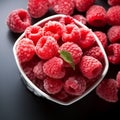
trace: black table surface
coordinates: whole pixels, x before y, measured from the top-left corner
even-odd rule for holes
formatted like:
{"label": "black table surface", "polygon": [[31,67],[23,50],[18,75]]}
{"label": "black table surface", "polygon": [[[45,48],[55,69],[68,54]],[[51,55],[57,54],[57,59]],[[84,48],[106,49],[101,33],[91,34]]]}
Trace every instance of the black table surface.
{"label": "black table surface", "polygon": [[[114,118],[114,120],[118,117],[119,119],[120,104],[120,100],[116,103],[110,103],[105,101],[101,99],[95,94],[95,90],[94,90],[88,95],[81,100],[71,105],[67,106],[63,106],[52,102],[44,98],[38,97],[36,96],[27,89],[23,82],[21,78],[21,76],[16,65],[12,50],[15,40],[21,35],[12,33],[8,28],[6,24],[6,18],[9,12],[14,9],[23,8],[27,9],[27,0],[0,0],[0,120],[56,120],[61,119],[59,120],[68,119],[66,120],[72,119],[76,120],[77,119],[82,120],[93,119],[97,119],[97,118],[101,119],[110,118],[108,117]],[[105,0],[97,0],[96,4],[100,4],[106,6],[107,8],[107,1]],[[48,16],[53,14],[48,12],[47,15]],[[38,21],[38,19],[37,18],[34,22],[34,23]]]}

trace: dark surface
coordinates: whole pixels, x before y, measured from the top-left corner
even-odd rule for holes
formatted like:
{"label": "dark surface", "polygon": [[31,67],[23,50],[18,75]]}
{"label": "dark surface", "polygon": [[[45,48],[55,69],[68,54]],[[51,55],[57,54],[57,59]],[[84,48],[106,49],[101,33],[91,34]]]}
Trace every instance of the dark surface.
{"label": "dark surface", "polygon": [[[97,119],[97,118],[102,119],[109,118],[109,117],[115,120],[118,118],[119,120],[120,104],[120,100],[116,103],[108,103],[101,99],[96,96],[95,91],[91,92],[91,93],[81,100],[69,106],[62,106],[47,100],[43,98],[39,98],[29,91],[23,83],[19,72],[14,59],[13,54],[12,48],[15,41],[19,36],[19,33],[18,35],[11,32],[9,30],[6,25],[6,18],[8,14],[11,10],[20,8],[24,8],[26,9],[27,4],[27,0],[0,0],[0,120],[59,120],[57,119],[64,120],[70,120],[68,119],[76,120],[76,119],[80,120]],[[106,8],[108,8],[106,0],[105,2],[99,3],[100,0],[96,3],[106,6]],[[53,13],[48,13],[47,16],[51,15]],[[34,20],[34,22],[38,22],[38,18],[37,20]]]}

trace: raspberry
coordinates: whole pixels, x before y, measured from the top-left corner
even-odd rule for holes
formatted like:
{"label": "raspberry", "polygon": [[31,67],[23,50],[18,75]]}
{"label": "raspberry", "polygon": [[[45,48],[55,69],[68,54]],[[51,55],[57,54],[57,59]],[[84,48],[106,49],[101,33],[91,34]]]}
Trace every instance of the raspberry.
{"label": "raspberry", "polygon": [[107,53],[109,62],[113,64],[119,64],[120,62],[120,44],[118,43],[112,43],[114,44],[110,44],[107,48]]}
{"label": "raspberry", "polygon": [[83,24],[86,25],[87,24],[87,20],[86,19],[83,15],[78,14],[74,14],[76,15],[73,15],[73,18],[77,20]]}
{"label": "raspberry", "polygon": [[86,82],[84,78],[80,76],[75,77],[77,76],[73,76],[71,77],[70,77],[66,80],[64,84],[64,88],[65,92],[66,92],[71,95],[79,96],[82,95],[86,88]]}
{"label": "raspberry", "polygon": [[114,25],[116,26],[113,26],[109,28],[107,33],[109,41],[112,43],[114,43],[118,42],[119,44],[120,40],[120,33],[119,35],[120,31],[120,26]]}
{"label": "raspberry", "polygon": [[79,63],[83,53],[81,48],[76,44],[72,42],[66,42],[62,44],[59,49],[60,51],[63,50],[64,50],[70,53],[73,59],[74,64],[78,64]]}
{"label": "raspberry", "polygon": [[97,47],[93,47],[84,53],[86,54],[84,55],[91,56],[97,59],[101,62],[105,61],[104,60],[104,57],[102,52],[100,48],[101,47],[95,46]]}
{"label": "raspberry", "polygon": [[27,38],[22,38],[18,43],[16,47],[16,53],[18,57],[20,63],[26,62],[31,60],[35,54],[35,47],[33,41],[32,41]]}
{"label": "raspberry", "polygon": [[33,18],[39,18],[45,15],[47,12],[49,8],[49,4],[48,0],[28,0],[28,4],[27,7],[28,11]]}
{"label": "raspberry", "polygon": [[95,39],[93,35],[90,30],[84,28],[80,28],[80,41],[79,39],[78,43],[81,48],[85,50],[90,48],[94,45],[95,41]]}
{"label": "raspberry", "polygon": [[119,5],[120,5],[120,0],[108,0],[108,4],[112,6]]}
{"label": "raspberry", "polygon": [[105,79],[97,86],[96,90],[96,94],[101,98],[106,101],[111,102],[117,102],[118,100],[118,95],[117,82],[113,79],[112,79],[108,78],[110,79]]}
{"label": "raspberry", "polygon": [[42,37],[42,30],[40,26],[29,26],[31,27],[27,27],[25,31],[25,37],[26,37],[32,40],[36,46],[37,41]]}
{"label": "raspberry", "polygon": [[106,24],[106,11],[104,7],[99,5],[94,5],[90,7],[86,13],[86,18],[89,25],[96,27],[104,27]]}
{"label": "raspberry", "polygon": [[57,57],[54,57],[50,59],[44,63],[43,68],[44,73],[50,77],[55,79],[59,79],[64,77],[65,75],[65,69],[63,67],[63,60],[62,59]]}
{"label": "raspberry", "polygon": [[12,11],[11,11],[7,17],[7,21],[6,21],[8,26],[10,30],[16,33],[20,33],[24,32],[24,31],[27,27],[31,25],[31,19],[29,14],[26,10],[22,9],[17,9]]}
{"label": "raspberry", "polygon": [[103,46],[105,48],[106,48],[108,44],[107,37],[107,36],[104,32],[100,31],[96,31],[94,32],[95,34],[96,35]]}
{"label": "raspberry", "polygon": [[63,32],[63,26],[60,22],[54,21],[51,21],[47,22],[43,28],[44,35],[47,36],[53,36],[51,37],[55,38],[55,40],[59,40]]}
{"label": "raspberry", "polygon": [[36,49],[34,50],[36,50],[36,54],[42,59],[49,59],[57,55],[59,47],[56,40],[52,37],[50,36],[44,36],[40,38],[36,45]]}
{"label": "raspberry", "polygon": [[35,65],[33,69],[33,74],[34,72],[35,77],[41,80],[45,79],[46,77],[46,75],[43,71],[43,66],[44,62],[42,61],[41,61],[36,64],[38,65]]}
{"label": "raspberry", "polygon": [[92,6],[95,2],[95,0],[74,0],[75,2],[76,9],[80,12],[86,12],[90,6]]}
{"label": "raspberry", "polygon": [[73,0],[52,0],[54,1],[52,5],[52,9],[57,13],[60,14],[64,14],[69,15],[73,14],[75,5],[74,4]]}
{"label": "raspberry", "polygon": [[75,24],[69,24],[65,26],[65,29],[62,35],[62,40],[65,42],[73,42],[77,43],[78,42],[80,38],[79,29]]}
{"label": "raspberry", "polygon": [[118,88],[120,88],[120,72],[119,70],[116,76],[116,80],[118,85]]}
{"label": "raspberry", "polygon": [[46,78],[43,82],[44,82],[44,89],[50,94],[54,94],[58,93],[62,90],[63,86],[63,82],[59,79]]}
{"label": "raspberry", "polygon": [[102,65],[100,61],[95,58],[91,56],[83,56],[79,65],[80,71],[82,72],[83,76],[84,76],[89,79],[93,79],[97,77],[101,74],[103,66]]}
{"label": "raspberry", "polygon": [[113,6],[108,9],[107,14],[107,21],[109,25],[120,25],[120,16],[119,12],[120,10],[120,5],[115,5],[117,6]]}

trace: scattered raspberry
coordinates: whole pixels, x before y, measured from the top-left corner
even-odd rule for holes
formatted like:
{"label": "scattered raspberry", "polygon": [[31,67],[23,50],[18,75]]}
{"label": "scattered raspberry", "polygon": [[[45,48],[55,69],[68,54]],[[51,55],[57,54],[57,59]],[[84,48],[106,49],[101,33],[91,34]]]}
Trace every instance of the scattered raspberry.
{"label": "scattered raspberry", "polygon": [[74,0],[75,2],[76,9],[80,12],[86,12],[90,6],[92,6],[95,2],[95,0]]}
{"label": "scattered raspberry", "polygon": [[59,79],[64,77],[65,75],[65,71],[63,67],[63,60],[62,59],[57,57],[54,57],[50,59],[44,63],[43,68],[44,73],[50,77],[55,79]]}
{"label": "scattered raspberry", "polygon": [[49,4],[48,0],[28,0],[28,4],[27,7],[28,11],[33,18],[39,18],[45,15],[47,12],[49,8]]}
{"label": "scattered raspberry", "polygon": [[78,96],[82,95],[86,88],[86,82],[84,78],[80,76],[79,77],[73,76],[71,77],[70,77],[65,81],[64,85],[64,89],[68,94]]}
{"label": "scattered raspberry", "polygon": [[36,45],[36,54],[42,59],[49,59],[57,55],[59,47],[56,40],[52,37],[50,36],[44,36],[40,38]]}
{"label": "scattered raspberry", "polygon": [[58,93],[62,90],[63,86],[63,82],[59,79],[46,78],[43,82],[44,82],[44,89],[50,94],[54,94]]}
{"label": "scattered raspberry", "polygon": [[106,24],[106,11],[104,7],[99,5],[94,5],[90,7],[86,13],[86,17],[87,21],[91,26],[98,27],[104,27]]}
{"label": "scattered raspberry", "polygon": [[101,74],[103,66],[102,65],[100,61],[95,58],[91,56],[83,56],[79,65],[79,67],[83,75],[84,76],[89,79],[92,79],[97,77]]}
{"label": "scattered raspberry", "polygon": [[27,38],[22,38],[24,39],[21,39],[18,43],[16,47],[16,52],[20,63],[26,62],[31,60],[35,54],[35,47],[33,41],[32,41]]}
{"label": "scattered raspberry", "polygon": [[113,79],[106,79],[104,80],[100,83],[96,89],[96,94],[101,98],[106,101],[111,102],[117,102],[118,100],[118,95],[117,82]]}
{"label": "scattered raspberry", "polygon": [[120,40],[120,26],[114,25],[116,26],[113,26],[109,28],[107,33],[109,41],[112,43],[114,43],[118,42],[119,44]]}
{"label": "scattered raspberry", "polygon": [[120,5],[120,0],[108,0],[108,4],[112,6],[119,5]]}
{"label": "scattered raspberry", "polygon": [[84,53],[86,54],[84,55],[91,56],[97,59],[102,63],[103,63],[104,59],[103,53],[102,52],[100,48],[101,47],[99,47],[97,46],[93,47]]}
{"label": "scattered raspberry", "polygon": [[70,15],[73,14],[75,5],[74,4],[73,0],[52,0],[55,2],[51,2],[54,4],[51,5],[53,10],[57,13],[60,14]]}
{"label": "scattered raspberry", "polygon": [[107,36],[104,32],[100,31],[96,31],[94,32],[96,36],[97,36],[104,48],[106,48],[108,44],[107,37]]}
{"label": "scattered raspberry", "polygon": [[81,48],[76,44],[72,42],[67,42],[63,43],[60,47],[59,50],[64,50],[70,53],[73,59],[74,64],[75,64],[79,63],[83,53]]}
{"label": "scattered raspberry", "polygon": [[49,21],[44,25],[43,30],[45,36],[52,36],[52,37],[56,39],[54,40],[59,40],[63,32],[63,26],[60,22],[54,21]]}
{"label": "scattered raspberry", "polygon": [[26,10],[22,9],[18,9],[11,11],[8,16],[7,18],[7,22],[6,20],[8,26],[10,30],[16,33],[20,33],[24,32],[24,31],[27,27],[31,25],[31,19],[29,14]]}
{"label": "scattered raspberry", "polygon": [[38,41],[42,36],[42,30],[40,26],[29,26],[31,27],[27,27],[25,31],[25,37],[30,39],[34,42],[35,46]]}
{"label": "scattered raspberry", "polygon": [[87,20],[86,19],[83,15],[78,14],[74,14],[76,15],[73,15],[73,18],[77,20],[83,24],[86,25],[87,24]]}
{"label": "scattered raspberry", "polygon": [[80,40],[78,42],[79,46],[84,50],[91,48],[94,44],[95,43],[95,39],[93,35],[90,30],[84,28],[80,28]]}
{"label": "scattered raspberry", "polygon": [[116,76],[116,80],[118,85],[118,88],[120,88],[120,72],[119,70]]}
{"label": "scattered raspberry", "polygon": [[65,26],[65,29],[62,35],[62,40],[65,42],[73,42],[77,43],[78,42],[80,38],[79,29],[77,26],[78,25],[73,24],[69,24]]}
{"label": "scattered raspberry", "polygon": [[118,43],[113,43],[115,44],[110,44],[107,48],[108,59],[110,63],[115,64],[119,64],[120,62],[120,44]]}
{"label": "scattered raspberry", "polygon": [[41,80],[45,79],[46,77],[46,75],[43,71],[43,66],[44,62],[42,61],[41,61],[37,63],[38,64],[34,66],[33,71],[35,77]]}
{"label": "scattered raspberry", "polygon": [[120,25],[120,16],[119,12],[120,10],[120,6],[118,5],[114,6],[113,6],[108,9],[107,14],[107,21],[109,25]]}

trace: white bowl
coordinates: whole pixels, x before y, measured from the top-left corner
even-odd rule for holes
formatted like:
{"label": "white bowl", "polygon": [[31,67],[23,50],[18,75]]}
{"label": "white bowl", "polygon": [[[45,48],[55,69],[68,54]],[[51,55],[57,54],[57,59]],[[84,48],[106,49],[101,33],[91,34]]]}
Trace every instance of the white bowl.
{"label": "white bowl", "polygon": [[[21,38],[23,38],[25,33],[22,34],[16,41],[13,47],[13,52],[17,66],[23,78],[23,80],[29,90],[31,91],[36,95],[40,97],[42,97],[47,98],[47,99],[59,104],[64,105],[69,105],[76,102],[77,101],[81,99],[91,92],[94,88],[96,88],[101,81],[102,81],[106,74],[108,70],[109,65],[106,53],[101,43],[94,33],[92,31],[91,29],[91,31],[92,33],[95,38],[98,45],[101,49],[103,53],[104,57],[105,65],[102,73],[100,78],[96,81],[98,82],[95,82],[95,84],[85,91],[81,96],[74,99],[68,102],[63,102],[55,99],[41,90],[32,82],[31,81],[26,75],[23,70],[19,62],[18,58],[16,54],[16,46]],[[34,25],[34,26],[37,25],[41,26],[42,25],[48,21],[51,20],[57,20],[61,18],[61,17],[65,17],[65,15],[59,14],[58,15],[54,15],[46,18],[40,21],[35,24]],[[90,29],[84,25],[80,22],[74,19],[75,22],[78,26],[88,29]]]}

